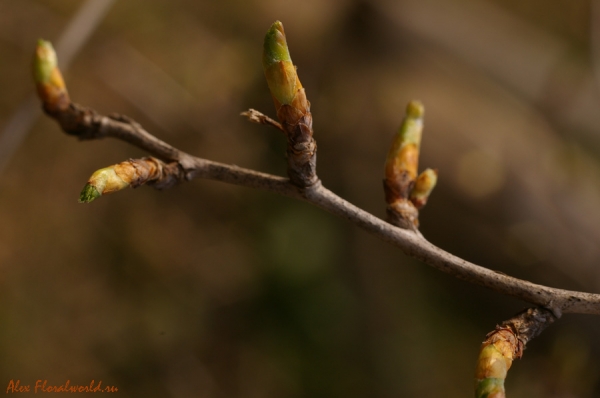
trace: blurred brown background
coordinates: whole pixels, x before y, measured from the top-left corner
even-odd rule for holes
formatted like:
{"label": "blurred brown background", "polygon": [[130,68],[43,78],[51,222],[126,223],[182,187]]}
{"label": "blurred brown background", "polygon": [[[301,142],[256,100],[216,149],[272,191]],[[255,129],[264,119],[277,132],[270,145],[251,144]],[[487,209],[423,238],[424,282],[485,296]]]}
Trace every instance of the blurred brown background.
{"label": "blurred brown background", "polygon": [[[38,378],[53,384],[87,384],[93,379],[119,388],[119,397],[472,397],[474,365],[483,335],[526,304],[470,285],[428,268],[344,221],[298,201],[202,179],[161,193],[145,187],[102,198],[90,205],[77,205],[78,193],[93,170],[145,153],[113,139],[81,143],[65,135],[31,103],[30,59],[37,38],[57,41],[85,1],[0,0],[0,213],[0,392],[12,378],[33,386]],[[582,0],[363,0],[245,1],[131,0],[113,2],[96,24],[88,19],[78,28],[92,32],[64,74],[73,100],[104,112],[130,115],[159,137],[197,156],[285,175],[284,141],[279,132],[245,122],[238,113],[250,107],[275,115],[261,67],[262,36],[275,19],[284,22],[292,55],[313,106],[321,179],[331,190],[380,217],[384,215],[382,184],[383,161],[408,99],[421,99],[427,107],[421,166],[439,168],[441,182],[421,216],[422,233],[435,244],[470,261],[522,278],[557,287],[600,292],[600,18],[593,17],[600,7]],[[523,359],[514,363],[507,382],[509,397],[599,397],[600,389],[600,317],[568,315],[530,344]]]}

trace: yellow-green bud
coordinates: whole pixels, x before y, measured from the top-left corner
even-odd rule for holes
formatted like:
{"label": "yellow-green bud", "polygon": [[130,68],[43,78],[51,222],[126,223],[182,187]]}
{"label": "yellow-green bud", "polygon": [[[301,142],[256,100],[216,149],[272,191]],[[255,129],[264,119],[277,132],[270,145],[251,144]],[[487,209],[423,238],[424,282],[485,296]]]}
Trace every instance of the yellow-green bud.
{"label": "yellow-green bud", "polygon": [[38,94],[43,103],[44,107],[48,112],[53,113],[59,112],[65,110],[69,106],[70,101],[64,81],[60,71],[57,65],[57,57],[51,43],[40,39],[37,44],[33,61],[33,75]]}
{"label": "yellow-green bud", "polygon": [[424,108],[423,104],[419,101],[414,100],[409,102],[407,106],[406,113],[407,117],[413,118],[416,119],[422,119],[424,115]]}
{"label": "yellow-green bud", "polygon": [[57,57],[51,42],[40,39],[37,43],[34,59],[33,68],[35,83],[45,84],[49,83],[51,79],[53,70],[57,67]]}
{"label": "yellow-green bud", "polygon": [[437,170],[435,170],[428,168],[420,174],[417,178],[414,186],[412,190],[410,195],[410,199],[413,203],[418,209],[422,207],[426,204],[429,197],[437,182],[438,176]]}
{"label": "yellow-green bud", "polygon": [[417,176],[420,146],[423,124],[424,107],[419,101],[412,101],[407,105],[405,116],[399,129],[393,140],[385,162],[385,171],[384,186],[386,201],[389,205],[399,200],[405,201],[409,200],[411,190]]}
{"label": "yellow-green bud", "polygon": [[88,203],[103,195],[119,191],[130,186],[135,187],[146,184],[151,184],[160,189],[170,186],[180,178],[179,168],[176,163],[167,164],[160,160],[152,157],[147,157],[139,159],[132,159],[98,170],[93,173],[80,195],[79,203]]}
{"label": "yellow-green bud", "polygon": [[412,180],[416,179],[417,174],[419,153],[423,126],[424,107],[419,101],[410,101],[407,107],[405,116],[396,136],[394,139],[386,160],[386,178],[391,179],[396,178],[403,172],[407,172]]}
{"label": "yellow-green bud", "polygon": [[296,69],[292,62],[287,44],[282,22],[276,21],[268,31],[264,39],[263,58],[263,66],[268,85],[271,93],[275,100],[282,104],[291,104],[298,91],[302,86],[297,76]]}
{"label": "yellow-green bud", "polygon": [[129,186],[131,184],[124,180],[121,175],[118,174],[115,169],[118,165],[114,165],[106,168],[100,169],[93,173],[80,195],[79,202],[82,203],[88,203],[94,200],[103,194],[107,194],[121,190]]}

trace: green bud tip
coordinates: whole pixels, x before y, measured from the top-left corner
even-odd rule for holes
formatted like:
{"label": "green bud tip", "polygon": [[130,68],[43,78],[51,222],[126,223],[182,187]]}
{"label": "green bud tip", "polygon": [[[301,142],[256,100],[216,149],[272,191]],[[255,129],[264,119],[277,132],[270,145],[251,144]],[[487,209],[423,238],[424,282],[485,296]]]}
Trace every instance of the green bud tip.
{"label": "green bud tip", "polygon": [[79,199],[79,203],[89,203],[101,196],[101,193],[94,186],[90,184],[86,184],[81,193]]}
{"label": "green bud tip", "polygon": [[276,21],[270,28],[267,33],[264,40],[263,65],[265,69],[277,62],[286,61],[291,62],[291,58],[287,44],[285,35],[282,23],[280,21]]}
{"label": "green bud tip", "polygon": [[57,66],[57,58],[55,50],[50,42],[45,40],[39,39],[36,48],[34,59],[33,70],[36,83],[44,84],[50,82],[54,68]]}
{"label": "green bud tip", "polygon": [[415,100],[409,102],[406,109],[406,113],[407,117],[414,118],[422,118],[424,115],[424,108],[423,104],[419,101]]}
{"label": "green bud tip", "polygon": [[296,69],[292,62],[281,22],[276,21],[267,32],[264,43],[263,60],[263,66],[267,82],[271,93],[276,103],[288,105],[292,104],[298,92],[302,87],[297,75]]}

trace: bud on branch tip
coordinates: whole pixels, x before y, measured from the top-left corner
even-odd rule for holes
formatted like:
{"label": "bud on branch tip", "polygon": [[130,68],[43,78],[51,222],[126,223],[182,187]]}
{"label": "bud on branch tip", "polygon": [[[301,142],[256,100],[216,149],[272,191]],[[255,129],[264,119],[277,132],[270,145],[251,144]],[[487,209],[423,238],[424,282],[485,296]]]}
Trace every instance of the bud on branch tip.
{"label": "bud on branch tip", "polygon": [[526,344],[545,330],[548,326],[556,321],[560,315],[555,315],[552,310],[541,307],[534,307],[525,310],[499,325],[491,332],[487,334],[486,338],[482,344],[477,362],[475,377],[475,398],[505,398],[505,380],[514,360],[522,357]]}
{"label": "bud on branch tip", "polygon": [[406,109],[406,115],[401,125],[389,151],[386,163],[386,177],[393,178],[404,172],[408,173],[411,180],[415,179],[417,175],[419,153],[423,126],[424,107],[419,101],[410,101]]}
{"label": "bud on branch tip", "polygon": [[418,210],[425,205],[430,194],[437,182],[437,170],[427,169],[417,177],[420,148],[423,126],[424,107],[420,101],[410,101],[407,106],[405,116],[388,153],[385,166],[384,188],[386,201],[388,205],[388,221],[403,228],[415,229],[418,225]]}
{"label": "bud on branch tip", "polygon": [[282,22],[276,21],[268,31],[264,39],[263,60],[263,67],[269,88],[274,99],[281,104],[291,104],[297,92],[302,86],[298,78],[295,67],[292,62],[287,44]]}
{"label": "bud on branch tip", "polygon": [[146,184],[152,185],[159,190],[171,186],[183,177],[176,162],[167,164],[157,158],[149,157],[139,159],[132,159],[98,170],[94,172],[81,192],[79,200],[80,203],[88,203],[103,195],[119,191],[130,186],[135,187]]}
{"label": "bud on branch tip", "polygon": [[33,61],[33,75],[39,97],[42,101],[46,111],[52,113],[63,111],[68,107],[70,101],[62,75],[57,65],[57,56],[51,43],[40,39],[37,44]]}
{"label": "bud on branch tip", "polygon": [[303,188],[315,184],[318,180],[316,173],[316,143],[313,137],[312,122],[312,115],[310,111],[310,103],[303,88],[291,59],[282,23],[277,20],[269,29],[264,39],[263,58],[263,66],[266,79],[275,104],[277,115],[282,129],[286,134],[288,141],[287,153],[288,163],[288,174],[292,183],[297,186]]}
{"label": "bud on branch tip", "polygon": [[106,168],[100,169],[94,172],[81,192],[79,200],[80,203],[89,203],[96,199],[102,195],[118,191],[127,187],[131,184],[122,177],[128,178],[126,176],[116,172],[116,168],[120,165],[114,165]]}
{"label": "bud on branch tip", "polygon": [[501,398],[505,398],[505,391],[504,384],[507,374],[515,357],[517,340],[512,331],[505,329],[494,332],[488,337],[481,347],[476,369],[476,383],[475,394],[476,398],[491,398],[489,397]]}
{"label": "bud on branch tip", "polygon": [[36,47],[34,61],[34,78],[37,83],[45,84],[50,82],[52,73],[57,66],[57,59],[56,54],[51,43],[45,40],[39,39]]}

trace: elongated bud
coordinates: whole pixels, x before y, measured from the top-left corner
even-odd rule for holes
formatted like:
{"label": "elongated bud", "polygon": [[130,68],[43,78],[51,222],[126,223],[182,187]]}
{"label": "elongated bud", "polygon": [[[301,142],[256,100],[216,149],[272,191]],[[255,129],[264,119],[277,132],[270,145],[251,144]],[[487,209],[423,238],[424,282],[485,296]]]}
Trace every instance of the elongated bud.
{"label": "elongated bud", "polygon": [[505,398],[504,381],[515,357],[520,357],[522,346],[512,330],[508,328],[500,328],[487,335],[486,339],[482,345],[476,368],[476,398]]}
{"label": "elongated bud", "polygon": [[33,74],[38,94],[43,103],[45,110],[50,113],[55,113],[66,110],[71,102],[61,73],[57,65],[57,59],[56,54],[51,43],[40,39],[37,44],[33,61]]}
{"label": "elongated bud", "polygon": [[477,363],[475,375],[475,398],[506,398],[504,383],[514,359],[521,358],[526,344],[532,339],[541,333],[544,329],[555,321],[560,314],[556,315],[550,310],[538,307],[525,310],[498,326],[491,332],[487,336],[481,347]]}
{"label": "elongated bud", "polygon": [[429,197],[437,182],[438,174],[437,170],[432,169],[428,168],[420,174],[417,178],[414,186],[410,194],[410,199],[417,209],[422,208],[426,204]]}
{"label": "elongated bud", "polygon": [[424,106],[418,101],[410,101],[407,107],[405,117],[393,141],[387,156],[385,168],[385,178],[386,200],[390,203],[400,198],[408,199],[411,190],[417,175],[419,155],[423,124]]}
{"label": "elongated bud", "polygon": [[103,195],[119,191],[128,187],[136,187],[145,184],[151,184],[160,189],[168,187],[172,185],[182,178],[182,174],[178,167],[176,162],[167,164],[153,157],[138,159],[131,159],[127,161],[98,170],[94,172],[81,192],[79,200],[80,203],[88,203]]}
{"label": "elongated bud", "polygon": [[106,168],[100,169],[93,173],[80,195],[79,202],[82,203],[88,203],[105,194],[114,193],[127,187],[131,184],[120,175],[115,170],[118,165],[113,165]]}
{"label": "elongated bud", "polygon": [[296,69],[292,62],[287,44],[282,22],[276,21],[271,27],[267,33],[264,40],[263,61],[263,67],[269,88],[274,99],[282,105],[291,105],[297,92],[302,86],[297,75]]}
{"label": "elongated bud", "polygon": [[402,228],[416,230],[419,224],[418,219],[418,209],[424,205],[430,192],[437,179],[437,173],[428,169],[422,174],[421,181],[415,193],[415,201],[411,196],[417,177],[420,147],[423,125],[424,106],[418,101],[411,101],[407,106],[404,119],[393,141],[387,156],[385,166],[384,189],[387,206],[388,221],[393,224]]}
{"label": "elongated bud", "polygon": [[292,183],[302,188],[312,185],[318,181],[316,174],[316,143],[313,138],[312,117],[310,110],[310,105],[291,59],[282,23],[277,20],[270,28],[265,36],[263,52],[263,66],[266,79],[275,104],[278,118],[288,140],[287,154],[288,162],[288,174]]}

